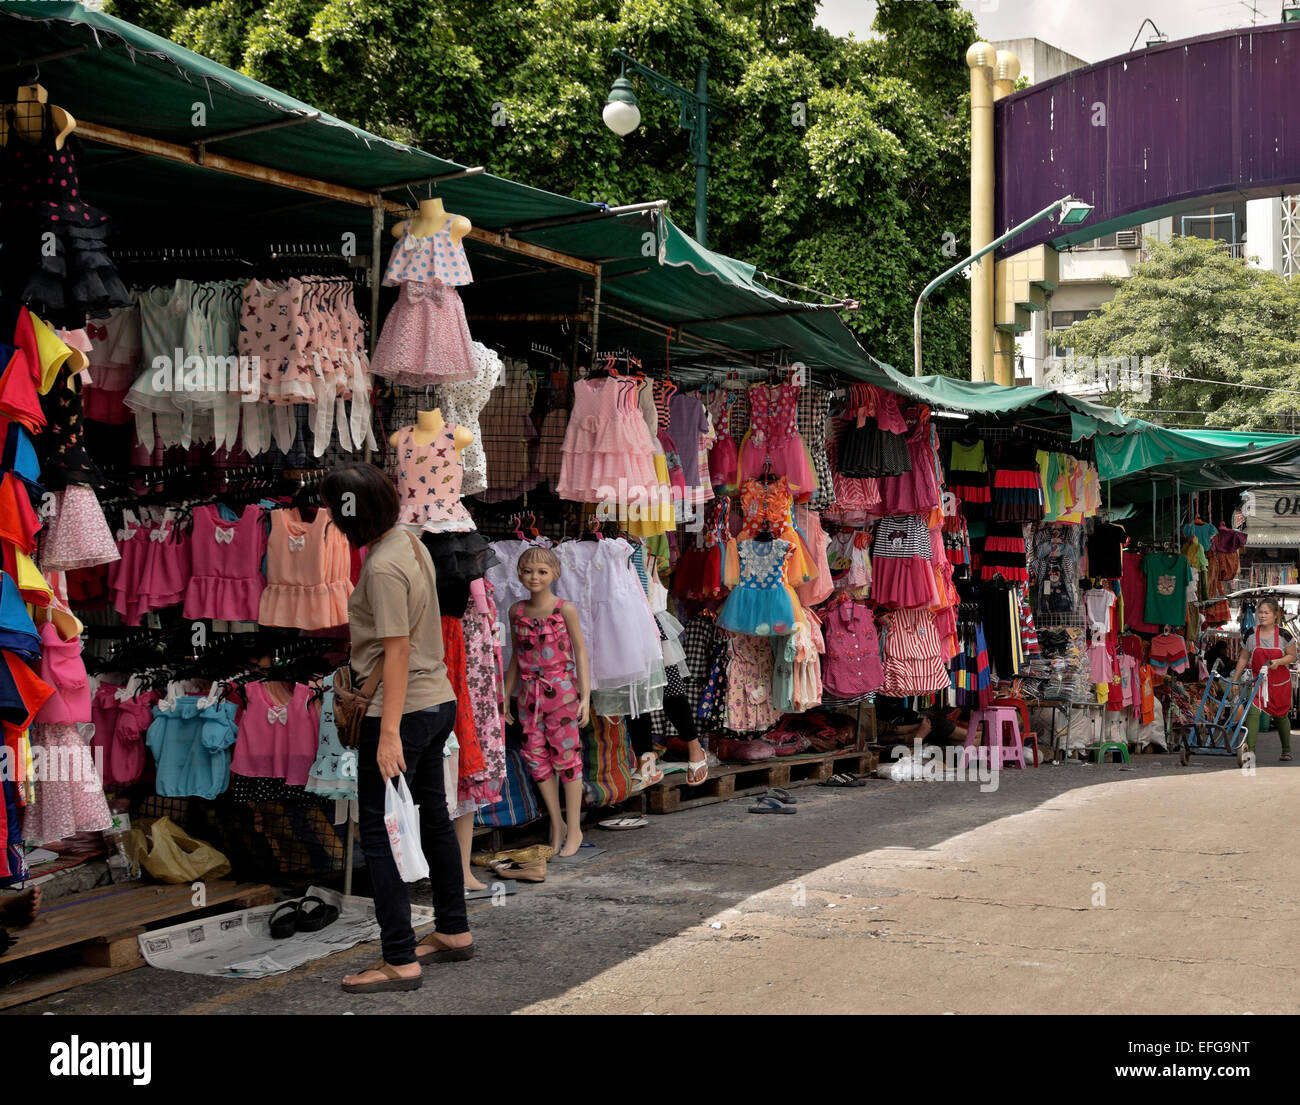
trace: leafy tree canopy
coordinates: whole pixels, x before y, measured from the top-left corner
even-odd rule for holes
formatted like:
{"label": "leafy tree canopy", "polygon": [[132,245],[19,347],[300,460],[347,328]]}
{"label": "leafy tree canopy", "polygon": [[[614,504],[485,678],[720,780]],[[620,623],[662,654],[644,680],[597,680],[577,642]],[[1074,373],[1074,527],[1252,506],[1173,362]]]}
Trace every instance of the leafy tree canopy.
{"label": "leafy tree canopy", "polygon": [[[1261,270],[1223,251],[1215,242],[1189,237],[1148,244],[1149,254],[1128,279],[1115,279],[1116,295],[1093,317],[1047,335],[1049,343],[1074,349],[1075,363],[1065,374],[1077,378],[1093,372],[1098,381],[1122,359],[1136,358],[1153,369],[1149,378],[1134,372],[1131,361],[1117,373],[1120,386],[1100,398],[1111,405],[1171,412],[1166,416],[1142,415],[1175,426],[1235,427],[1283,430],[1300,405],[1300,282],[1287,282],[1270,270]],[[1084,356],[1095,358],[1092,366],[1078,362]]]}
{"label": "leafy tree canopy", "polygon": [[[604,126],[599,115],[615,72],[609,53],[616,45],[675,82],[692,88],[698,59],[710,62],[710,96],[732,114],[710,130],[709,245],[783,277],[861,301],[861,310],[844,316],[869,351],[892,364],[910,361],[912,304],[923,283],[952,263],[943,246],[968,241],[969,109],[965,48],[977,37],[973,19],[952,0],[880,0],[871,39],[840,38],[815,25],[816,0],[267,0],[111,0],[110,11],[369,130],[558,193],[616,204],[664,197],[680,225],[692,225],[694,180],[687,136],[678,126],[678,106],[634,77],[644,122],[622,140]],[[946,286],[926,309],[926,370],[968,377],[968,292],[961,280]]]}

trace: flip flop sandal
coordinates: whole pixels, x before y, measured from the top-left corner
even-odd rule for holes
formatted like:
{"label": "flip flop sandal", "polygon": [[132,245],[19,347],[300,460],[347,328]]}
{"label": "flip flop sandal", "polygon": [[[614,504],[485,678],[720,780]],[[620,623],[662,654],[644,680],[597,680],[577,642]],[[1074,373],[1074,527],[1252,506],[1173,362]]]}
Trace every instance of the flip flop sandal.
{"label": "flip flop sandal", "polygon": [[838,773],[833,775],[827,779],[819,782],[818,785],[824,787],[831,787],[838,788],[855,786],[854,776],[842,773]]}
{"label": "flip flop sandal", "polygon": [[303,902],[296,900],[285,903],[278,907],[272,915],[269,924],[270,934],[273,939],[284,939],[292,936],[298,929],[299,916]]}
{"label": "flip flop sandal", "polygon": [[789,791],[783,788],[775,787],[768,790],[766,797],[774,798],[786,805],[793,805],[797,804],[797,799],[791,795]]}
{"label": "flip flop sandal", "polygon": [[[340,914],[339,908],[314,895],[304,897],[300,904],[296,925],[296,931],[310,933],[319,932],[337,920]],[[308,905],[313,903],[317,908],[308,909]]]}
{"label": "flip flop sandal", "polygon": [[798,814],[798,809],[783,804],[775,798],[765,796],[757,800],[756,804],[748,808],[748,812],[758,814]]}
{"label": "flip flop sandal", "polygon": [[[695,762],[688,762],[687,766],[688,772],[688,776],[686,782],[686,786],[699,786],[708,780],[708,760]],[[704,777],[694,782],[690,781],[690,774],[695,772],[702,768],[705,772]]]}
{"label": "flip flop sandal", "polygon": [[414,991],[422,986],[422,974],[408,978],[400,976],[393,967],[386,963],[381,963],[370,969],[380,972],[386,976],[385,980],[366,983],[343,983],[342,988],[346,993],[365,994]]}
{"label": "flip flop sandal", "polygon": [[637,829],[648,825],[648,820],[643,817],[624,816],[605,820],[598,823],[599,827],[613,831],[621,831]]}
{"label": "flip flop sandal", "polygon": [[1279,761],[1282,762],[1292,761],[1293,757],[1292,753],[1288,752],[1284,752],[1279,756]]}
{"label": "flip flop sandal", "polygon": [[646,753],[640,759],[637,773],[646,787],[662,782],[664,775],[662,771],[658,769],[656,758],[653,753]]}
{"label": "flip flop sandal", "polygon": [[[473,958],[475,946],[473,942],[465,947],[457,948],[442,946],[434,942],[437,938],[435,933],[418,942],[416,951],[417,961],[421,963],[462,962]],[[420,948],[430,948],[435,949],[424,955],[420,954]]]}

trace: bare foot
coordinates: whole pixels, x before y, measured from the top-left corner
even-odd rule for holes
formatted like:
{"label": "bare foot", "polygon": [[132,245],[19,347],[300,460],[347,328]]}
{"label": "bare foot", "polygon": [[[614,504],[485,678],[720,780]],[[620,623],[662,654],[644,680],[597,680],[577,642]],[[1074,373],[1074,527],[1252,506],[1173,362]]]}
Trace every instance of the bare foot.
{"label": "bare foot", "polygon": [[42,889],[38,884],[18,894],[0,896],[0,919],[11,926],[17,927],[31,923],[37,918],[42,900]]}
{"label": "bare foot", "polygon": [[[342,981],[344,985],[366,984],[376,982],[388,981],[388,976],[378,969],[371,969],[352,975],[344,976]],[[422,974],[422,970],[418,963],[399,965],[387,964],[389,968],[403,978],[416,978]]]}
{"label": "bare foot", "polygon": [[464,878],[464,885],[467,891],[479,891],[487,889],[487,885],[480,881],[471,874],[466,874]]}
{"label": "bare foot", "polygon": [[[699,740],[688,742],[688,767],[687,780],[689,785],[700,785],[707,779],[708,769],[706,754],[703,750]],[[692,768],[690,764],[699,764],[700,766]]]}
{"label": "bare foot", "polygon": [[569,834],[565,840],[563,850],[557,854],[564,856],[571,856],[575,854],[580,850],[583,840],[583,834],[579,831],[575,831]]}
{"label": "bare foot", "polygon": [[550,846],[554,855],[560,855],[564,840],[563,833],[553,833],[550,839]]}
{"label": "bare foot", "polygon": [[473,942],[472,934],[468,933],[458,934],[443,934],[434,932],[424,937],[417,946],[416,951],[417,959],[421,959],[443,950],[463,948],[470,946]]}

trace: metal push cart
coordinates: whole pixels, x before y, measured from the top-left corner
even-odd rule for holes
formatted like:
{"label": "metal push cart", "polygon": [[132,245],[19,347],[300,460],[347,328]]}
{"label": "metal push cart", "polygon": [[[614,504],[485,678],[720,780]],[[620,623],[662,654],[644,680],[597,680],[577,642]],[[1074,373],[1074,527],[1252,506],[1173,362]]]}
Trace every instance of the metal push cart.
{"label": "metal push cart", "polygon": [[1188,765],[1191,755],[1212,755],[1235,756],[1239,763],[1244,763],[1246,751],[1246,720],[1249,709],[1266,675],[1264,670],[1256,677],[1244,671],[1240,680],[1219,674],[1217,662],[1211,672],[1195,716],[1182,742],[1180,761],[1183,766]]}

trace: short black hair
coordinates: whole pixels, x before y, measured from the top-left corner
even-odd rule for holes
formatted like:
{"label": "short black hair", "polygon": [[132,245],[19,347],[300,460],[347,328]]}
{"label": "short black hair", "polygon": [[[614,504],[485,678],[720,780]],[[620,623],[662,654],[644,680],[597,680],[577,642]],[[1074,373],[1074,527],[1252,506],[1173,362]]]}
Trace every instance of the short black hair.
{"label": "short black hair", "polygon": [[399,514],[399,501],[394,483],[379,467],[369,463],[353,463],[336,467],[322,481],[320,489],[322,498],[330,512],[332,521],[353,547],[358,548],[368,544],[395,527]]}

